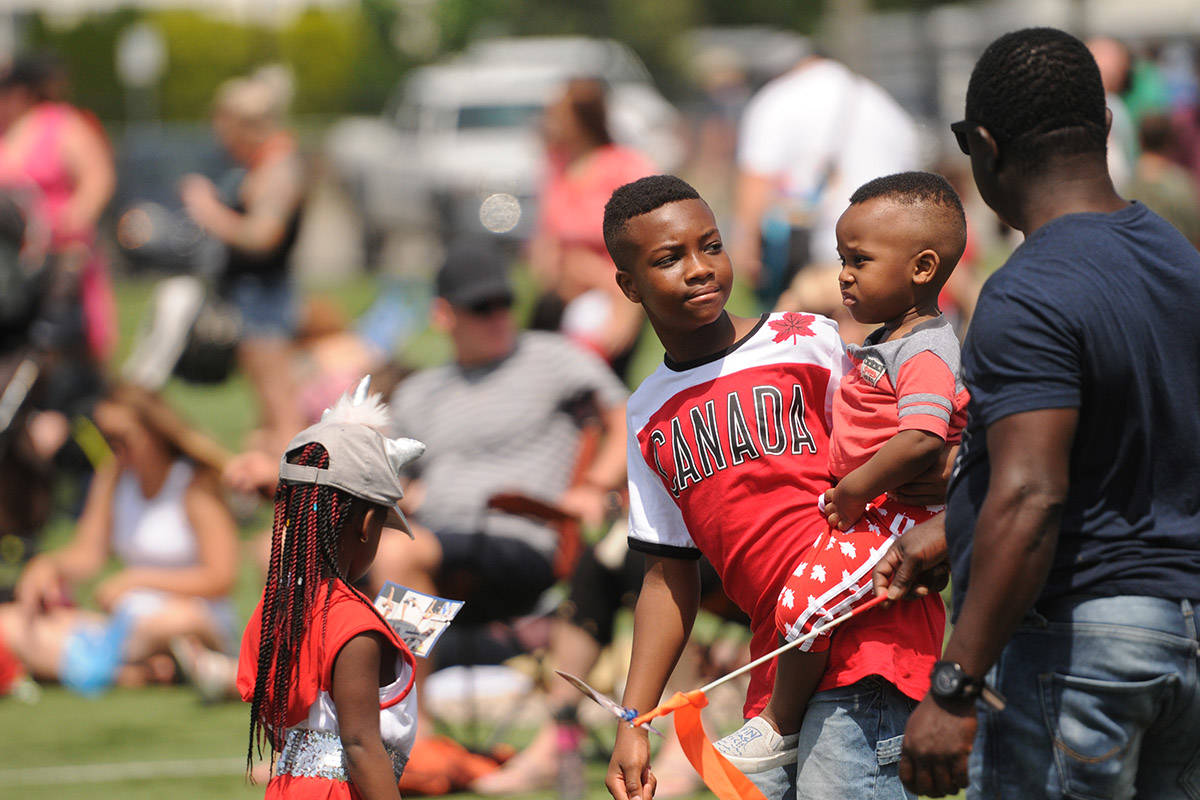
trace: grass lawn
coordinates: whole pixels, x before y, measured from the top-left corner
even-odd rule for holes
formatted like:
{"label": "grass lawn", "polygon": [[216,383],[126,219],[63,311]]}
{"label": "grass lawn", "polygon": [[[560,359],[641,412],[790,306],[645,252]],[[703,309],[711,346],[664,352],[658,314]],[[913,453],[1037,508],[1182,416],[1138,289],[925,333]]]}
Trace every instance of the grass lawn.
{"label": "grass lawn", "polygon": [[[186,687],[116,690],[94,700],[82,699],[58,687],[47,687],[38,705],[30,707],[9,699],[0,700],[0,731],[5,731],[0,749],[0,799],[37,798],[104,800],[177,797],[199,800],[261,797],[265,787],[248,785],[241,774],[248,734],[248,714],[243,703],[201,705]],[[597,760],[587,763],[588,798],[607,798],[602,782],[606,764]],[[533,800],[554,797],[552,791],[526,795]]]}

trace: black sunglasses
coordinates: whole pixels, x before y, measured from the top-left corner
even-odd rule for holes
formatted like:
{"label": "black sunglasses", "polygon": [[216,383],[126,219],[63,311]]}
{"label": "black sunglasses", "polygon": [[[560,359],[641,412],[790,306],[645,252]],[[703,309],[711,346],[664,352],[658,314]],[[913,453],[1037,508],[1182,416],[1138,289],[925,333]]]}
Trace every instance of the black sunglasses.
{"label": "black sunglasses", "polygon": [[477,316],[489,316],[501,310],[506,311],[512,308],[513,302],[512,298],[506,297],[497,297],[488,299],[469,305],[466,310],[471,314]]}
{"label": "black sunglasses", "polygon": [[968,136],[969,132],[978,127],[978,123],[975,123],[968,120],[961,120],[950,125],[950,129],[954,134],[958,145],[961,151],[965,155],[970,155],[969,141]]}

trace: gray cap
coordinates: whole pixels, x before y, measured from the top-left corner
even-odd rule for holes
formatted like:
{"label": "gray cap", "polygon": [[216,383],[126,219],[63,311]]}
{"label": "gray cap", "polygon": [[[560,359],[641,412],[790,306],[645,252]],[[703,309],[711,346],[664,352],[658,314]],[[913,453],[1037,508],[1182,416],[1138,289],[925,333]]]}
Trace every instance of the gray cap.
{"label": "gray cap", "polygon": [[[330,486],[377,505],[390,507],[386,525],[404,531],[411,537],[412,532],[397,502],[404,496],[399,476],[401,470],[424,452],[426,445],[416,440],[404,438],[390,439],[363,419],[383,410],[378,394],[367,398],[369,375],[359,385],[352,396],[345,396],[322,416],[322,420],[296,435],[288,444],[280,464],[279,477],[284,483]],[[330,457],[326,469],[287,463],[286,454],[311,443],[320,443]]]}

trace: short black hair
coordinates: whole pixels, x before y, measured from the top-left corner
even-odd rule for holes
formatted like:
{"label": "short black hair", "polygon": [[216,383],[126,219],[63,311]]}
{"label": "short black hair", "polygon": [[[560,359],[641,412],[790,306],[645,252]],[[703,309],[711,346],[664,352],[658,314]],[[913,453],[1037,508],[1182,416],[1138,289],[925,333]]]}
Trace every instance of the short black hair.
{"label": "short black hair", "polygon": [[1042,166],[1050,156],[1105,153],[1107,133],[1105,95],[1098,66],[1084,42],[1061,30],[1043,27],[1023,29],[1003,35],[986,48],[972,71],[966,97],[966,119],[989,130],[1002,154],[1027,171]]}
{"label": "short black hair", "polygon": [[618,269],[625,269],[624,261],[626,253],[624,231],[626,224],[630,219],[653,211],[670,203],[687,200],[701,200],[699,193],[687,182],[673,175],[656,175],[645,177],[617,188],[605,205],[603,224],[603,234],[606,248]]}
{"label": "short black hair", "polygon": [[959,195],[945,177],[934,172],[910,171],[876,178],[860,186],[850,197],[850,204],[855,205],[882,198],[907,206],[923,206],[924,224],[929,238],[926,244],[939,253],[943,265],[932,288],[940,288],[964,252],[967,234],[965,212]]}
{"label": "short black hair", "polygon": [[871,180],[859,187],[850,197],[850,204],[857,204],[880,197],[885,197],[903,204],[929,203],[953,209],[960,216],[964,215],[963,208],[960,197],[946,178],[936,173],[917,171],[911,171],[888,175]]}

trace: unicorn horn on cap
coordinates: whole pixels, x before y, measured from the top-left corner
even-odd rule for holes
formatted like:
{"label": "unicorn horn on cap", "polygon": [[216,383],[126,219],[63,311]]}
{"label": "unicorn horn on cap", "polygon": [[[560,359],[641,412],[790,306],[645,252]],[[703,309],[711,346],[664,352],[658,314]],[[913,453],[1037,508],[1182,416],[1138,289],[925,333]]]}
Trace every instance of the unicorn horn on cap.
{"label": "unicorn horn on cap", "polygon": [[405,466],[423,454],[427,447],[418,440],[401,437],[393,439],[388,436],[392,428],[392,419],[380,393],[370,393],[371,375],[365,375],[351,392],[344,393],[331,407],[322,412],[321,421],[367,425],[383,435],[389,464],[397,473]]}
{"label": "unicorn horn on cap", "polygon": [[351,424],[362,424],[372,428],[385,436],[391,431],[393,421],[380,393],[369,394],[371,376],[367,375],[360,381],[352,392],[343,393],[335,403],[322,412],[321,421]]}
{"label": "unicorn horn on cap", "polygon": [[397,474],[407,465],[421,456],[426,451],[426,445],[420,441],[409,438],[400,437],[393,439],[385,438],[384,445],[389,464]]}

